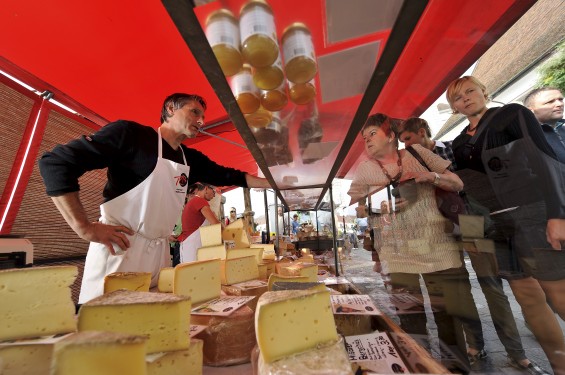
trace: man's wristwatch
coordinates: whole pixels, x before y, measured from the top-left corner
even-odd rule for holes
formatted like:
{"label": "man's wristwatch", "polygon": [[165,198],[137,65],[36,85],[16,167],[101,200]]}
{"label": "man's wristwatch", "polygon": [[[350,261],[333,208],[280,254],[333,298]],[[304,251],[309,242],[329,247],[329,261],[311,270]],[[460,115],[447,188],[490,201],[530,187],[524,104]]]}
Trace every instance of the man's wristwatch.
{"label": "man's wristwatch", "polygon": [[432,183],[437,186],[439,184],[440,180],[440,175],[438,173],[434,172],[433,172],[435,176],[434,181]]}

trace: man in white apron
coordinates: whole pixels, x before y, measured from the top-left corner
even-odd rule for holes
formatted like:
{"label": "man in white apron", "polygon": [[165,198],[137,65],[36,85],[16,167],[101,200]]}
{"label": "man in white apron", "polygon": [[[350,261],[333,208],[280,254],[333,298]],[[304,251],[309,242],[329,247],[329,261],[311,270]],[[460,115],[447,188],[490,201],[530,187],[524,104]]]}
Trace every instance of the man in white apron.
{"label": "man in white apron", "polygon": [[[66,145],[58,145],[54,150],[43,155],[39,162],[40,170],[49,194],[67,222],[80,237],[91,242],[86,261],[79,305],[103,293],[104,275],[118,271],[153,272],[152,286],[156,285],[159,269],[170,264],[168,238],[180,213],[188,185],[193,182],[200,181],[223,186],[233,185],[246,187],[269,188],[267,180],[249,175],[244,172],[218,165],[199,152],[180,145],[184,140],[196,136],[204,122],[205,102],[199,95],[181,94],[172,94],[164,100],[161,115],[161,126],[158,130],[129,121],[121,120],[107,125],[96,133],[70,142]],[[101,206],[101,219],[97,222],[90,222],[79,198],[78,178],[87,171],[108,167],[108,182],[104,189],[105,202]]]}

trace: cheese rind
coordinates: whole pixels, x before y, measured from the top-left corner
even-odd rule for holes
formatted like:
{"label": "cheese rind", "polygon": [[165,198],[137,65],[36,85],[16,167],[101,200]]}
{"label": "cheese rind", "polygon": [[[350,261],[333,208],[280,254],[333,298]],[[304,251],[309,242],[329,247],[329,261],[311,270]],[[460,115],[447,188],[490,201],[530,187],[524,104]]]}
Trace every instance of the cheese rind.
{"label": "cheese rind", "polygon": [[137,291],[149,292],[151,281],[151,272],[116,272],[106,275],[104,278],[104,293],[108,293],[116,290],[123,289]]}
{"label": "cheese rind", "polygon": [[206,247],[213,246],[222,245],[222,227],[220,223],[214,224],[199,227],[199,229],[202,247]]}
{"label": "cheese rind", "polygon": [[199,339],[191,339],[190,345],[189,349],[170,352],[168,352],[154,361],[147,362],[147,375],[202,375],[203,369],[203,341]]}
{"label": "cheese rind", "polygon": [[324,374],[325,375],[346,375],[353,374],[347,352],[342,338],[333,343],[309,350],[303,353],[292,355],[271,363],[266,363],[260,354],[258,361],[258,375],[285,375],[289,374],[312,375]]}
{"label": "cheese rind", "polygon": [[0,271],[0,315],[2,319],[2,329],[0,329],[0,340],[9,340],[51,335],[76,331],[75,308],[71,295],[70,287],[75,280],[78,272],[75,266],[54,266],[11,269]]}
{"label": "cheese rind", "polygon": [[330,302],[330,291],[303,290],[305,291],[287,291],[267,292],[260,297],[255,316],[255,325],[257,341],[262,357],[266,363],[271,363],[276,360],[314,348],[318,345],[337,340],[338,338]]}
{"label": "cheese rind", "polygon": [[25,343],[25,342],[20,343],[5,345],[0,344],[0,370],[0,374],[5,375],[36,375],[49,374],[53,351],[53,344]]}
{"label": "cheese rind", "polygon": [[145,352],[146,337],[112,332],[100,332],[90,331],[76,333],[56,343],[54,347],[53,358],[51,370],[51,375],[95,375],[99,374],[110,375],[146,375]]}
{"label": "cheese rind", "polygon": [[205,365],[212,366],[226,366],[250,362],[251,352],[256,343],[254,324],[254,313],[252,309],[247,306],[242,306],[228,316],[220,316],[192,315],[191,320],[192,324],[203,325],[208,326],[195,337],[204,340],[203,357],[203,361]]}
{"label": "cheese rind", "polygon": [[221,288],[224,293],[229,296],[250,296],[257,297],[247,303],[247,305],[254,311],[255,311],[258,299],[262,294],[268,291],[267,285],[256,286],[252,287],[241,287],[237,285],[223,285]]}
{"label": "cheese rind", "polygon": [[220,279],[221,259],[212,259],[210,260],[198,261],[183,263],[176,266],[174,273],[173,293],[179,295],[190,296],[193,305],[220,297],[221,292],[221,281]]}
{"label": "cheese rind", "polygon": [[173,293],[174,269],[173,267],[165,267],[160,270],[158,281],[158,288],[159,292],[166,293]]}
{"label": "cheese rind", "polygon": [[197,249],[197,261],[220,258],[218,259],[226,259],[226,248],[224,244],[206,247],[202,247]]}
{"label": "cheese rind", "polygon": [[183,350],[189,347],[189,337],[191,302],[189,297],[161,293],[143,292],[136,292],[124,290],[120,290],[100,296],[82,305],[78,315],[78,331],[109,331],[148,336],[147,347],[148,353],[176,350]]}
{"label": "cheese rind", "polygon": [[245,257],[221,260],[221,283],[225,285],[230,285],[260,278],[259,277],[259,271],[255,256],[247,256]]}
{"label": "cheese rind", "polygon": [[268,283],[268,290],[271,291],[273,290],[273,284],[276,282],[309,282],[309,278],[305,276],[284,276],[274,273],[269,276]]}

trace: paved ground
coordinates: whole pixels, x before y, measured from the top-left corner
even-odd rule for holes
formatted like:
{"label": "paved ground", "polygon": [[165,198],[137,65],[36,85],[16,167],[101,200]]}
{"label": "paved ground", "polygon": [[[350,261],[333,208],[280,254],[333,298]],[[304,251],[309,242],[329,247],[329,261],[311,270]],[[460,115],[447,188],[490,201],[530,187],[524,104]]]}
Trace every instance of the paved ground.
{"label": "paved ground", "polygon": [[[481,319],[488,357],[473,367],[472,374],[520,374],[528,372],[515,369],[507,364],[506,353],[496,334],[485,299],[469,261],[467,259],[466,264],[471,280],[473,295]],[[373,264],[371,260],[370,253],[362,249],[353,249],[350,259],[345,258],[342,263],[343,274],[360,288],[361,292],[369,294],[376,298],[380,295],[386,293],[384,283],[379,274],[372,271]],[[510,301],[516,321],[527,356],[545,369],[551,372],[550,366],[544,353],[533,335],[526,326],[519,306],[514,299],[509,286],[505,283],[504,289]],[[562,330],[565,330],[565,323],[559,319]],[[428,328],[433,336],[435,327],[429,326]]]}

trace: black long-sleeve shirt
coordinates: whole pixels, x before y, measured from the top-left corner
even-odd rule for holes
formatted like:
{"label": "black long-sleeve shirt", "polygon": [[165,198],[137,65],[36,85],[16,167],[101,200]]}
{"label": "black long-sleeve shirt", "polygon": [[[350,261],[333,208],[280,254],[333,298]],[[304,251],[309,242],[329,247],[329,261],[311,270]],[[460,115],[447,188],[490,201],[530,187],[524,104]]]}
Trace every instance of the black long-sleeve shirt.
{"label": "black long-sleeve shirt", "polygon": [[[107,174],[108,180],[103,191],[104,200],[108,201],[130,190],[148,177],[155,168],[158,154],[158,135],[155,129],[131,121],[119,120],[105,126],[94,134],[74,140],[65,145],[58,145],[50,152],[45,153],[39,161],[39,168],[49,196],[56,196],[80,190],[78,178],[90,170],[108,168]],[[245,173],[239,170],[218,165],[199,151],[181,145],[190,169],[188,184],[202,182],[220,186],[236,186],[247,187]],[[166,141],[162,140],[162,157],[178,163],[184,163],[181,151],[173,149]]]}

